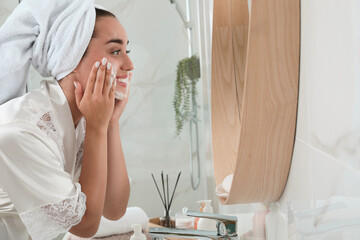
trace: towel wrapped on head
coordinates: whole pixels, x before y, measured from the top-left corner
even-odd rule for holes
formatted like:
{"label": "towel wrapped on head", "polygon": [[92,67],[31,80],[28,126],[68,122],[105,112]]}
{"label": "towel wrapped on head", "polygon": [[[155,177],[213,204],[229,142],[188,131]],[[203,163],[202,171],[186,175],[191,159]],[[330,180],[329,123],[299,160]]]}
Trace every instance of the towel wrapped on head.
{"label": "towel wrapped on head", "polygon": [[1,54],[0,65],[0,104],[1,104],[11,99],[22,95],[29,75],[30,62],[36,70],[44,77],[53,77],[58,80],[66,76],[74,70],[80,61],[91,39],[96,19],[94,0],[62,0],[58,1],[44,0],[23,0],[8,18],[0,29],[0,50]]}

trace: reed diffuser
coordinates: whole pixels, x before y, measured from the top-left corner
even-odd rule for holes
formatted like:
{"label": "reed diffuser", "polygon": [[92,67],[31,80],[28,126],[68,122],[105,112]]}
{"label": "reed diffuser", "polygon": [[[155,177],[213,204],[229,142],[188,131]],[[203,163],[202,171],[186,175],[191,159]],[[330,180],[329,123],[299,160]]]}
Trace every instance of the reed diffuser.
{"label": "reed diffuser", "polygon": [[170,198],[169,191],[169,181],[168,174],[166,174],[166,180],[165,182],[163,171],[161,173],[161,179],[163,194],[161,194],[161,192],[153,174],[151,174],[156,187],[163,205],[164,207],[164,214],[163,218],[160,218],[160,225],[165,227],[169,227],[171,228],[175,227],[175,222],[171,221],[170,214],[170,210],[174,195],[175,191],[176,191],[177,185],[181,175],[181,171],[179,173]]}

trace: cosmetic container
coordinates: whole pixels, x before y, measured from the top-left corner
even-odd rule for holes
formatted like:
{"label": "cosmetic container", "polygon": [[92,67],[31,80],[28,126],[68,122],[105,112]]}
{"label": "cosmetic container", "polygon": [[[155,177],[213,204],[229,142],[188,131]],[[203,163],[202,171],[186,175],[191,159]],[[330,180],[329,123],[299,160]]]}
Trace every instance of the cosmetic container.
{"label": "cosmetic container", "polygon": [[266,215],[265,219],[266,239],[267,240],[287,240],[288,238],[288,228],[287,217],[281,212],[279,203],[271,203],[270,206],[270,213]]}
{"label": "cosmetic container", "polygon": [[[216,225],[216,221],[215,221],[211,219],[203,218],[198,219],[197,228],[199,230],[206,230],[215,231],[217,230]],[[211,200],[201,200],[203,201],[199,201],[200,203],[204,203],[204,205],[203,212],[208,213],[213,213],[213,209],[211,205]]]}
{"label": "cosmetic container", "polygon": [[130,240],[145,240],[147,239],[145,235],[143,234],[142,233],[141,225],[139,224],[133,224],[132,227],[134,231],[134,233],[131,237]]}
{"label": "cosmetic container", "polygon": [[186,215],[188,209],[189,208],[186,207],[182,208],[182,212],[180,213],[175,214],[175,224],[176,228],[185,229],[194,229],[194,217],[190,217]]}

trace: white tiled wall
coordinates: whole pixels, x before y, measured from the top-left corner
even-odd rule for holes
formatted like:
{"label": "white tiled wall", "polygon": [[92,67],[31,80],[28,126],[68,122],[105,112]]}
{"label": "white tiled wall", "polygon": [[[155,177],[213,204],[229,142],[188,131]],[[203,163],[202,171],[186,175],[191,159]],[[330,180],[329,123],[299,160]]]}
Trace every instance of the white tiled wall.
{"label": "white tiled wall", "polygon": [[[294,156],[288,184],[283,195],[281,202],[290,202],[290,211],[294,216],[297,233],[297,239],[360,239],[360,98],[360,23],[359,19],[360,11],[360,2],[356,0],[339,2],[332,0],[307,1],[302,0],[302,9],[301,68],[299,111]],[[296,216],[300,214],[301,218]]]}

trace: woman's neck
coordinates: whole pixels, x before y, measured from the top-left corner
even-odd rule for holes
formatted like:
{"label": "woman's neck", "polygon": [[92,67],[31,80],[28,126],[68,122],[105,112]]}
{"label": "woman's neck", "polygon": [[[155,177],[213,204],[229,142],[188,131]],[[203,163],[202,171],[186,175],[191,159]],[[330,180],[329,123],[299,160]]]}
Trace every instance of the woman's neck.
{"label": "woman's neck", "polygon": [[78,108],[76,103],[75,94],[74,77],[71,76],[71,74],[64,78],[60,80],[59,79],[59,84],[63,91],[66,97],[71,111],[72,117],[74,124],[75,129],[77,125],[83,116]]}

